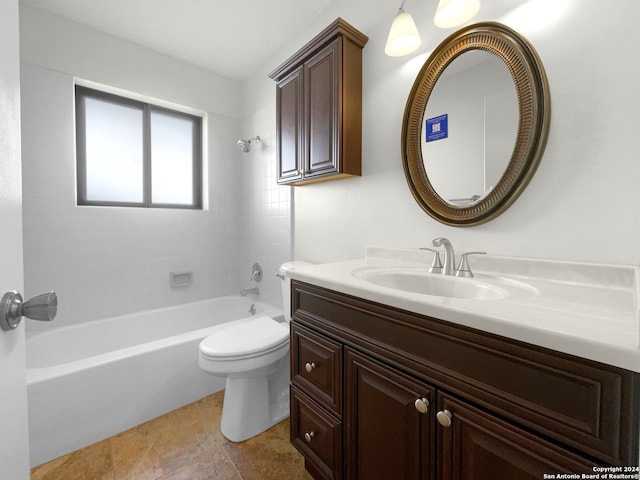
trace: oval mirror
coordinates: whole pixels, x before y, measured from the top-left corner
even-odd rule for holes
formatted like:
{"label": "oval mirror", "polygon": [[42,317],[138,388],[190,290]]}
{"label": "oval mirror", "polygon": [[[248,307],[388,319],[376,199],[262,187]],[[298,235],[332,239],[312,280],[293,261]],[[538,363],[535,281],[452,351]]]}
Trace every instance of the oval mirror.
{"label": "oval mirror", "polygon": [[404,170],[409,187],[418,204],[432,217],[445,224],[463,226],[481,224],[499,215],[517,198],[534,174],[545,147],[550,122],[550,103],[546,75],[537,54],[528,41],[510,28],[494,22],[485,22],[466,27],[456,32],[443,41],[426,61],[415,81],[406,105],[402,133],[402,153]]}

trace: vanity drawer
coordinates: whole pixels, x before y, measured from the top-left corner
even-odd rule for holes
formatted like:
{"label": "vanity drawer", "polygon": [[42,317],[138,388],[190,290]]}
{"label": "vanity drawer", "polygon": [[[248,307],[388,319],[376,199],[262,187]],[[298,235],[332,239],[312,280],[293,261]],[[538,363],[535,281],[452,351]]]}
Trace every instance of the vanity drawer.
{"label": "vanity drawer", "polygon": [[292,324],[291,345],[291,379],[292,383],[308,394],[341,419],[342,413],[342,348],[340,344],[296,324]]}
{"label": "vanity drawer", "polygon": [[307,470],[313,472],[315,478],[320,478],[336,480],[342,478],[342,423],[331,415],[292,385],[291,390],[291,442],[305,457]]}

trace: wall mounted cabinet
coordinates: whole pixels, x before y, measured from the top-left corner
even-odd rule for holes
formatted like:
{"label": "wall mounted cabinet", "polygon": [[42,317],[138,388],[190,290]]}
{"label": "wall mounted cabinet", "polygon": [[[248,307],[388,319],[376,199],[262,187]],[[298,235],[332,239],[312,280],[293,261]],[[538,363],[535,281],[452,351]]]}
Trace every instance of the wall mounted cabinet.
{"label": "wall mounted cabinet", "polygon": [[294,280],[292,284],[293,318],[291,352],[292,389],[291,436],[293,444],[304,454],[307,470],[317,479],[379,480],[391,478],[452,480],[541,479],[546,474],[594,474],[594,466],[619,466],[633,469],[638,465],[640,374],[432,318],[415,314]]}
{"label": "wall mounted cabinet", "polygon": [[276,82],[277,123],[276,127],[278,183],[297,185],[347,177],[361,174],[362,90],[362,50],[368,38],[343,20],[338,18],[303,48],[270,74]]}

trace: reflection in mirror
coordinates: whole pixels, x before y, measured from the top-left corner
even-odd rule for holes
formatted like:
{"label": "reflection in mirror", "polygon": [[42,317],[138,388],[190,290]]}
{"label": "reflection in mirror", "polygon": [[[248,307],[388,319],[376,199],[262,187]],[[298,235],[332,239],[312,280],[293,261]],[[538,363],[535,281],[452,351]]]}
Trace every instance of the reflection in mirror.
{"label": "reflection in mirror", "polygon": [[481,200],[497,184],[507,167],[513,153],[518,131],[518,101],[514,81],[505,63],[495,54],[480,50],[472,50],[459,55],[446,67],[433,88],[424,116],[422,139],[422,158],[432,186],[439,196],[451,205],[470,205]]}

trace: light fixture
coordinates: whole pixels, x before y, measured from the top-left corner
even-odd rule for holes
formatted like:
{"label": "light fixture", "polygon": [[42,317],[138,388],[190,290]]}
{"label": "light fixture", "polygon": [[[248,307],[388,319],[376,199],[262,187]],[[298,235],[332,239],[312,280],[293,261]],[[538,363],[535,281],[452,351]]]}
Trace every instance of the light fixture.
{"label": "light fixture", "polygon": [[402,0],[400,7],[394,19],[390,30],[385,48],[385,54],[393,57],[404,56],[416,50],[421,45],[421,39],[415,23],[410,14],[404,11],[404,4],[406,0]]}
{"label": "light fixture", "polygon": [[434,19],[435,25],[443,29],[455,27],[464,23],[473,17],[477,13],[480,8],[480,0],[439,0],[439,2]]}

